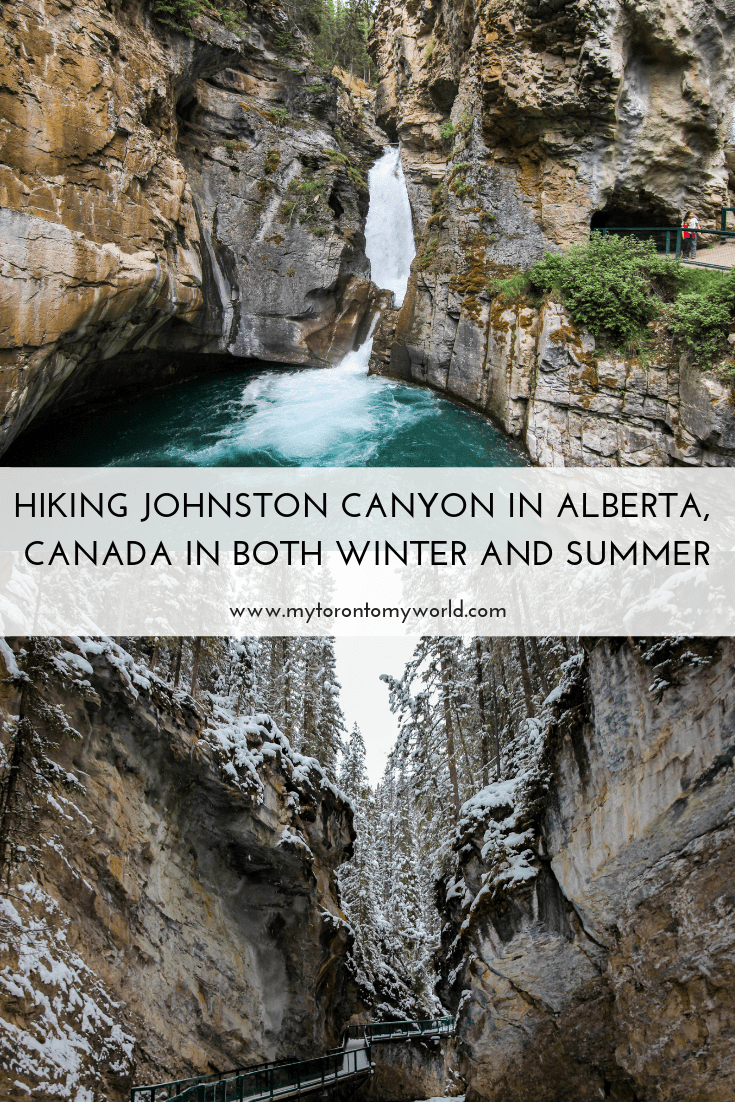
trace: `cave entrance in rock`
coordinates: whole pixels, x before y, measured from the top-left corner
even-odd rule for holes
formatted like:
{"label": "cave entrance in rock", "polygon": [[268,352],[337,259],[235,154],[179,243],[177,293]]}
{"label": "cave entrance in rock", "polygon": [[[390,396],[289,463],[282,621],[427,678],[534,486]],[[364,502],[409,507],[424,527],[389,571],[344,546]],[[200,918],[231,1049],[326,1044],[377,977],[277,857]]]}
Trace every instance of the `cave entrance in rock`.
{"label": "cave entrance in rock", "polygon": [[591,230],[602,229],[668,227],[676,224],[677,220],[672,220],[672,216],[660,208],[648,202],[632,205],[612,203],[592,215],[590,226]]}
{"label": "cave entrance in rock", "polygon": [[676,236],[670,229],[679,223],[679,218],[658,205],[641,196],[640,201],[612,199],[604,208],[593,213],[590,223],[591,231],[605,230],[616,235],[623,231],[631,231],[630,235],[642,240],[653,240],[658,252],[668,253],[676,250]]}

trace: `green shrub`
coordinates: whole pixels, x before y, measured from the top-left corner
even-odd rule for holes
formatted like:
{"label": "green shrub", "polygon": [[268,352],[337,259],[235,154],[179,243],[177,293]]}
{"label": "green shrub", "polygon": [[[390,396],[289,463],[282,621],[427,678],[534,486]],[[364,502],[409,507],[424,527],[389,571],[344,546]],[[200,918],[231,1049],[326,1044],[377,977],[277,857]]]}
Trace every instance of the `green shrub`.
{"label": "green shrub", "polygon": [[472,130],[473,122],[473,116],[469,106],[463,110],[463,111],[458,120],[457,128],[462,131],[465,137],[469,136]]}
{"label": "green shrub", "polygon": [[735,311],[735,270],[717,279],[697,280],[703,290],[686,290],[680,294],[668,312],[671,329],[690,351],[695,362],[702,364],[710,362],[727,348],[726,339]]}
{"label": "green shrub", "polygon": [[188,35],[192,38],[192,33],[189,27],[190,21],[204,13],[212,14],[211,5],[205,0],[168,0],[155,0],[153,7],[153,13],[156,19],[163,24]]}
{"label": "green shrub", "polygon": [[299,43],[295,37],[288,32],[277,32],[272,39],[272,43],[275,49],[276,53],[283,57],[301,58],[302,52]]}
{"label": "green shrub", "polygon": [[531,296],[532,289],[529,275],[523,271],[509,277],[490,279],[487,285],[487,292],[491,297],[502,296],[502,302],[506,305],[517,303]]}
{"label": "green shrub", "polygon": [[229,30],[239,35],[246,12],[244,4],[237,0],[153,0],[153,14],[157,21],[191,37],[198,37],[191,31],[191,21],[202,15],[218,20]]}
{"label": "green shrub", "polygon": [[463,199],[474,196],[474,188],[467,184],[466,179],[466,175],[471,167],[469,163],[457,163],[454,167],[449,178],[449,188],[458,198]]}
{"label": "green shrub", "polygon": [[443,204],[445,199],[443,182],[441,181],[432,193],[432,211],[438,211]]}
{"label": "green shrub", "polygon": [[431,61],[434,51],[435,41],[432,35],[424,51],[424,61],[428,63]]}
{"label": "green shrub", "polygon": [[680,272],[679,292],[691,292],[706,293],[721,283],[726,276],[725,272],[712,269],[698,268],[682,265]]}
{"label": "green shrub", "polygon": [[440,136],[445,143],[451,141],[457,132],[457,128],[451,121],[447,121],[440,126],[439,130]]}
{"label": "green shrub", "polygon": [[439,238],[435,236],[426,244],[420,263],[421,268],[425,270],[430,266],[433,261],[439,241]]}
{"label": "green shrub", "polygon": [[265,157],[263,168],[264,173],[269,175],[275,172],[280,164],[281,156],[279,150],[268,150]]}
{"label": "green shrub", "polygon": [[348,155],[341,151],[331,149],[327,149],[326,153],[332,163],[346,169],[353,183],[366,191],[368,186],[355,164]]}
{"label": "green shrub", "polygon": [[433,213],[427,221],[427,227],[443,227],[447,220],[448,215],[440,213]]}
{"label": "green shrub", "polygon": [[314,197],[325,189],[327,184],[326,178],[322,176],[315,177],[303,176],[295,181],[290,185],[290,189],[308,198]]}
{"label": "green shrub", "polygon": [[249,143],[244,141],[233,140],[227,140],[223,143],[226,150],[231,153],[236,152],[247,152],[250,147]]}
{"label": "green shrub", "polygon": [[282,213],[280,217],[281,222],[290,226],[297,209],[298,204],[294,199],[283,203]]}
{"label": "green shrub", "polygon": [[661,312],[661,296],[676,289],[680,282],[681,266],[657,254],[653,241],[640,241],[635,238],[593,233],[589,244],[573,245],[566,254],[547,254],[530,269],[528,276],[530,284],[540,292],[561,292],[563,301],[575,323],[588,329],[596,335],[604,334],[617,343],[634,340],[651,320]]}

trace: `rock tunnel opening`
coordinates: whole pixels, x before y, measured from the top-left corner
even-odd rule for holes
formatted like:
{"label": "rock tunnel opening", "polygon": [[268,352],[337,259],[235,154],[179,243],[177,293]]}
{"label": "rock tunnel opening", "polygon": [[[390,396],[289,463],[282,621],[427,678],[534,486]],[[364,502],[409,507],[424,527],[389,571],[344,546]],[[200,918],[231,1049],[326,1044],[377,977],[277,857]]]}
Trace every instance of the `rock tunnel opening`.
{"label": "rock tunnel opening", "polygon": [[638,202],[628,202],[612,201],[603,208],[593,213],[590,223],[591,230],[607,228],[652,228],[669,227],[677,224],[679,218],[663,207],[645,198]]}

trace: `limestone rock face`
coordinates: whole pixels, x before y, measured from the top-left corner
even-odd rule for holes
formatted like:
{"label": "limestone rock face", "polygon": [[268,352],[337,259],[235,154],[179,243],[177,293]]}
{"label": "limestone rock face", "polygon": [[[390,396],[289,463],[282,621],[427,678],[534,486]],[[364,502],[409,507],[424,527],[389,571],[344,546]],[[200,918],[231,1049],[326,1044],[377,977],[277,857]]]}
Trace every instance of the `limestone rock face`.
{"label": "limestone rock face", "polygon": [[274,6],[241,37],[201,16],[191,38],[158,24],[139,0],[121,6],[94,0],[16,0],[3,6],[0,29],[7,59],[0,101],[0,334],[0,449],[38,415],[104,399],[110,390],[139,392],[192,370],[186,354],[201,352],[313,365],[337,362],[369,326],[373,296],[362,231],[368,198],[363,175],[385,139],[369,121],[373,98],[280,53],[273,42],[284,29],[284,15]]}
{"label": "limestone rock face", "polygon": [[716,227],[721,205],[735,205],[729,191],[734,78],[735,6],[703,2],[612,3],[605,0],[495,0],[477,7],[452,0],[400,3],[386,0],[379,6],[373,44],[381,75],[376,102],[377,120],[400,141],[416,228],[417,248],[409,292],[399,317],[385,320],[377,335],[371,369],[426,383],[493,414],[510,434],[524,438],[534,462],[545,464],[709,462],[729,462],[730,405],[725,388],[711,379],[680,381],[678,365],[655,365],[660,382],[641,381],[648,371],[618,358],[580,379],[574,366],[582,336],[557,344],[556,367],[550,370],[547,326],[554,310],[501,314],[487,295],[488,279],[531,264],[545,252],[587,239],[591,225],[676,225],[693,208],[704,226]]}
{"label": "limestone rock face", "polygon": [[453,1072],[454,1052],[453,1039],[445,1037],[422,1040],[413,1039],[397,1043],[375,1042],[372,1047],[374,1073],[364,1091],[366,1102],[413,1102],[418,1098],[446,1097],[463,1093],[464,1088],[458,1076]]}
{"label": "limestone rock face", "polygon": [[686,355],[667,353],[644,361],[597,349],[594,337],[577,329],[562,305],[547,298],[539,309],[529,304],[505,305],[482,294],[462,298],[445,279],[429,290],[421,275],[416,275],[402,310],[385,312],[376,330],[370,371],[428,385],[459,398],[490,416],[511,436],[524,442],[534,463],[541,466],[729,466],[735,464],[735,408],[730,387],[720,378],[690,363]]}
{"label": "limestone rock face", "polygon": [[[735,93],[731,68],[735,11],[730,3],[711,4],[703,0],[622,4],[599,0],[493,0],[477,9],[453,0],[403,4],[385,0],[378,8],[374,44],[381,77],[376,104],[377,120],[401,139],[421,223],[428,209],[426,187],[449,174],[444,161],[467,162],[474,195],[453,205],[471,224],[474,202],[497,217],[495,258],[526,255],[543,241],[563,245],[585,236],[594,212],[610,211],[677,221],[686,210],[695,208],[703,221],[715,218],[728,190],[727,158]],[[511,237],[520,232],[531,241]]]}
{"label": "limestone rock face", "polygon": [[731,640],[683,640],[589,641],[594,649],[554,702],[535,776],[521,809],[500,785],[489,788],[462,822],[457,844],[461,876],[445,885],[445,992],[458,1008],[460,1068],[468,1083],[468,1098],[520,1102],[588,1102],[601,1096],[623,1102],[728,1102],[735,1097],[734,911],[735,825],[733,645]]}
{"label": "limestone rock face", "polygon": [[[36,887],[14,903],[36,943],[23,949],[14,926],[9,939],[6,906],[0,955],[0,1055],[4,1098],[14,1102],[32,1089],[38,1097],[84,1097],[123,1102],[133,1085],[325,1051],[341,1041],[340,1030],[354,1009],[363,1010],[344,960],[351,935],[339,907],[334,870],[352,852],[352,811],[310,758],[298,760],[268,728],[253,723],[240,759],[260,762],[247,772],[220,751],[210,717],[186,693],[174,693],[115,647],[69,640],[65,658],[90,681],[93,693],[83,704],[59,685],[56,698],[70,713],[83,741],[68,744],[60,761],[83,778],[86,792],[67,801],[45,833],[44,863]],[[32,949],[41,957],[37,972],[19,957]],[[18,705],[3,687],[3,715]],[[27,1041],[40,1034],[40,1051]]]}

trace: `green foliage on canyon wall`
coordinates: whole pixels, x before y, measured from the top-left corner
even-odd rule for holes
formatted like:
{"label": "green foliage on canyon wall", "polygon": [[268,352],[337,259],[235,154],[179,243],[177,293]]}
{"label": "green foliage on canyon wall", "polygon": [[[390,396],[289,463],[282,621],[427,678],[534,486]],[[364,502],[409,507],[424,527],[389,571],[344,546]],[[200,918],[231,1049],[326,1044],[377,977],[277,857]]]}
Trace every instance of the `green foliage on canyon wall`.
{"label": "green foliage on canyon wall", "polygon": [[605,236],[594,232],[588,244],[574,245],[564,254],[546,254],[528,273],[532,287],[541,292],[561,291],[564,302],[575,322],[596,334],[606,334],[615,342],[634,340],[660,312],[661,296],[673,290],[679,281],[679,267],[657,252],[653,241],[640,241],[633,237]]}
{"label": "green foliage on canyon wall", "polygon": [[[548,253],[528,270],[504,279],[490,280],[488,290],[491,295],[499,295],[509,304],[524,298],[538,300],[546,292],[560,297],[576,325],[588,330],[596,337],[643,352],[653,339],[669,339],[704,367],[722,358],[728,349],[728,335],[735,321],[735,274],[691,268],[658,253],[652,240],[641,241],[636,238],[592,233],[589,243],[574,245],[565,253]],[[659,337],[646,333],[652,325]]]}
{"label": "green foliage on canyon wall", "polygon": [[[337,65],[370,83],[374,77],[374,65],[367,52],[367,38],[373,23],[373,0],[348,0],[344,3],[327,0],[285,0],[283,9],[288,16],[292,29],[279,28],[272,36],[272,45],[281,56],[299,58],[310,52],[316,65],[328,72]],[[207,16],[220,22],[235,33],[240,33],[255,17],[262,19],[279,10],[273,0],[264,0],[252,5],[243,0],[154,0],[153,13],[160,23],[190,36],[196,36],[192,25],[198,17]]]}

